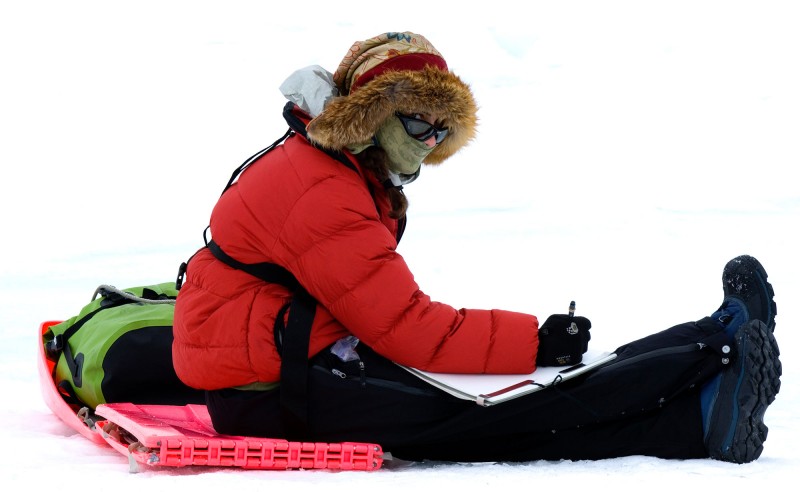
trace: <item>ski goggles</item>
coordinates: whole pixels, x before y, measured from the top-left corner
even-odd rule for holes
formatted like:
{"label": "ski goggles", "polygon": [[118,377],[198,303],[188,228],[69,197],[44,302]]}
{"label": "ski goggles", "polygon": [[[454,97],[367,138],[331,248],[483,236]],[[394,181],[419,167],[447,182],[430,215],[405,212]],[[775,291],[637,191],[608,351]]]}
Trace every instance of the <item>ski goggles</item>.
{"label": "ski goggles", "polygon": [[445,128],[439,128],[424,120],[397,112],[395,114],[401,122],[408,135],[420,141],[424,141],[433,136],[437,145],[440,143],[448,136],[449,129]]}

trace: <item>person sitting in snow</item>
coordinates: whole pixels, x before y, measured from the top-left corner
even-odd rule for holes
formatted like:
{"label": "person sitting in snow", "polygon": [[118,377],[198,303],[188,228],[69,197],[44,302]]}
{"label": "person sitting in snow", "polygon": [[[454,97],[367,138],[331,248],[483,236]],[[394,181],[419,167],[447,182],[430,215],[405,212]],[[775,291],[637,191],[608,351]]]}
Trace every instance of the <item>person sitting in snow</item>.
{"label": "person sitting in snow", "polygon": [[[214,427],[219,433],[316,441],[376,442],[395,457],[408,460],[497,461],[601,459],[632,455],[672,458],[710,458],[741,463],[759,458],[767,435],[763,414],[780,389],[781,364],[774,334],[776,307],[764,267],[753,256],[740,256],[724,265],[722,306],[708,316],[667,329],[617,348],[614,361],[554,387],[486,408],[449,395],[409,373],[397,364],[434,372],[481,374],[528,374],[538,366],[577,360],[586,349],[591,324],[587,318],[553,315],[541,327],[535,315],[500,310],[458,309],[431,299],[418,285],[397,247],[405,229],[407,202],[401,188],[419,177],[422,164],[435,165],[447,160],[476,136],[477,106],[469,86],[449,70],[444,58],[424,36],[408,32],[387,33],[353,44],[333,76],[317,66],[295,72],[281,87],[290,100],[283,114],[290,127],[287,137],[245,163],[217,202],[210,219],[211,241],[190,259],[175,310],[173,357],[177,374],[187,385],[204,390]],[[570,339],[540,336],[574,322],[581,335]]]}

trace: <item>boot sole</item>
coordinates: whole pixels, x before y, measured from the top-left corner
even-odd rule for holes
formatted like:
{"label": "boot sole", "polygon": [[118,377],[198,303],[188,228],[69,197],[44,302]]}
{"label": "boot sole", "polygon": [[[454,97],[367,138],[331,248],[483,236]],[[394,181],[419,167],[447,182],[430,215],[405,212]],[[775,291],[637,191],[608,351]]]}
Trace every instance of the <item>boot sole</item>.
{"label": "boot sole", "polygon": [[[766,270],[756,258],[745,255],[733,259],[726,265],[723,275],[723,291],[726,295],[730,295],[740,297],[734,292],[729,293],[725,273],[729,270],[728,266],[735,262],[738,268],[731,268],[734,272],[743,265],[746,268],[756,272],[760,280],[759,290],[759,294],[764,302],[764,305],[768,306],[768,310],[767,319],[762,320],[767,326],[770,332],[774,332],[776,323],[775,318],[777,314],[777,307],[774,298],[774,290],[772,286],[768,281],[768,276]],[[746,305],[746,301],[742,300]]]}
{"label": "boot sole", "polygon": [[774,400],[780,388],[781,364],[779,358],[779,349],[774,336],[762,320],[752,320],[739,329],[735,337],[737,358],[733,366],[727,369],[722,379],[712,421],[716,421],[706,443],[711,457],[718,460],[737,463],[746,463],[756,460],[761,454],[767,437],[768,429],[763,420],[767,408]]}

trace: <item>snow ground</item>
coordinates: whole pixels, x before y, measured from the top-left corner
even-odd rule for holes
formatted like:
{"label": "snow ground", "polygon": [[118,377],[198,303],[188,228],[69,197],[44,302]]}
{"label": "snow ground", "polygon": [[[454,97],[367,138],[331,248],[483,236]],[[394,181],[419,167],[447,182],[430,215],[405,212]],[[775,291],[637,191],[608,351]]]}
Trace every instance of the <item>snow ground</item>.
{"label": "snow ground", "polygon": [[[421,487],[586,488],[601,483],[622,490],[713,487],[749,491],[755,484],[776,485],[795,479],[799,436],[796,352],[798,249],[800,201],[795,175],[800,159],[800,58],[800,8],[790,1],[531,2],[526,13],[512,0],[341,8],[340,4],[312,0],[278,10],[273,2],[241,1],[33,2],[0,3],[0,173],[4,184],[0,199],[4,236],[0,274],[0,376],[5,404],[0,412],[0,483],[6,491],[67,484],[104,490],[214,490],[223,487],[291,486],[294,490]],[[216,469],[155,470],[130,475],[125,457],[74,434],[51,414],[40,397],[35,364],[36,334],[40,321],[72,317],[101,283],[127,287],[173,279],[178,265],[199,246],[209,212],[234,167],[283,133],[279,84],[296,68],[318,63],[332,71],[351,43],[388,29],[422,32],[443,52],[451,68],[471,84],[481,107],[481,131],[474,144],[440,167],[424,169],[421,179],[405,189],[411,202],[409,226],[400,248],[424,290],[435,299],[461,307],[496,307],[545,315],[565,310],[571,298],[593,323],[593,346],[613,348],[629,340],[710,313],[721,301],[719,275],[727,259],[746,252],[759,258],[769,272],[778,303],[777,334],[784,366],[783,389],[765,417],[770,431],[761,460],[744,466],[705,460],[668,461],[638,456],[603,461],[463,464],[392,462],[376,473],[312,471],[277,472]]]}

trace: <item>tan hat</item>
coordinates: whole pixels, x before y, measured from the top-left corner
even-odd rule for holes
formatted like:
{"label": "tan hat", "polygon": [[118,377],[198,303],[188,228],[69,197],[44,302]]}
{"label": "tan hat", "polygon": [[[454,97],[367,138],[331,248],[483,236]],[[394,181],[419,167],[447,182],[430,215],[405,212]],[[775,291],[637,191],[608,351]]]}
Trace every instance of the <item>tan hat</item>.
{"label": "tan hat", "polygon": [[435,148],[424,161],[429,164],[440,163],[451,156],[475,137],[477,122],[477,106],[469,86],[449,70],[443,57],[424,36],[408,32],[390,32],[353,44],[336,71],[333,77],[339,91],[339,97],[334,98],[317,117],[310,122],[307,129],[309,138],[323,147],[336,150],[369,142],[383,123],[396,112],[407,114],[423,113],[434,114],[449,131],[448,137]]}

